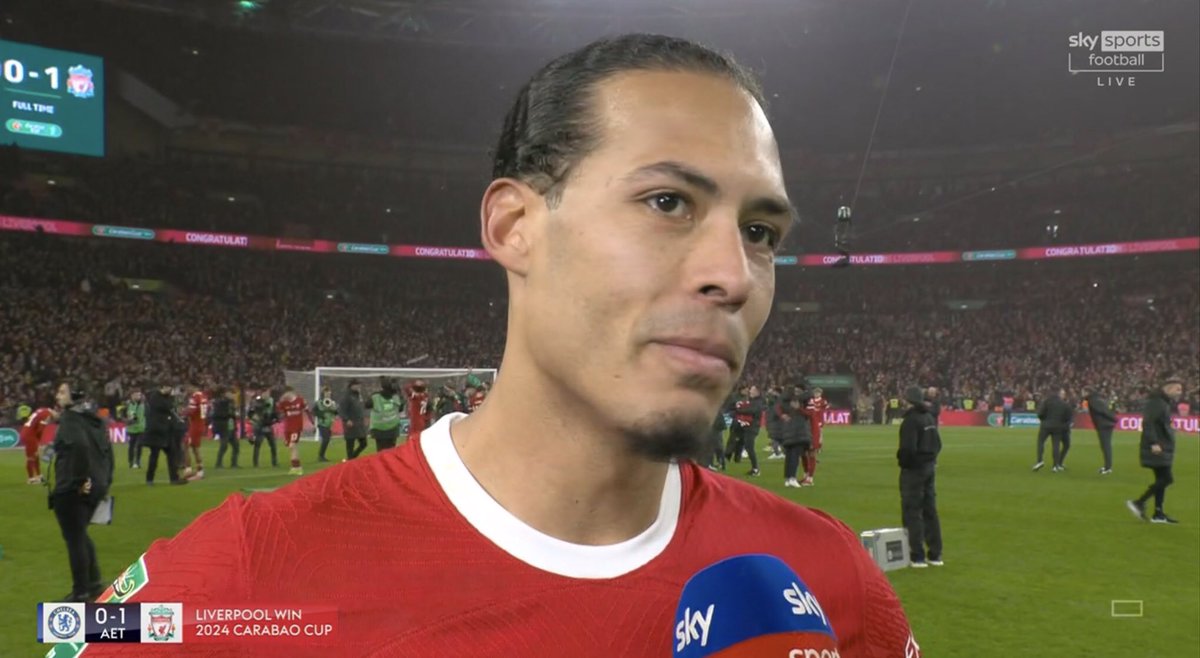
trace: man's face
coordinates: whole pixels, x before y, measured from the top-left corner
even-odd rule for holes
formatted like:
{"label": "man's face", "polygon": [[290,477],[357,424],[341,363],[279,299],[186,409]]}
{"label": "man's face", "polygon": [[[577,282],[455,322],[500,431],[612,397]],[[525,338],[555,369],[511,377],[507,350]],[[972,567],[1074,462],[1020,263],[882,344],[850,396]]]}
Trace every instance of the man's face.
{"label": "man's face", "polygon": [[760,107],[734,84],[716,76],[671,72],[636,72],[617,75],[598,85],[593,103],[601,129],[599,146],[575,165],[555,208],[535,203],[526,216],[531,244],[528,271],[513,284],[514,327],[539,370],[595,413],[598,420],[633,436],[633,450],[661,459],[696,449],[720,403],[740,374],[750,345],[767,319],[774,293],[774,245],[787,232],[792,219],[773,134]]}
{"label": "man's face", "polygon": [[1170,400],[1178,400],[1182,396],[1183,388],[1182,384],[1174,383],[1166,385],[1163,390]]}
{"label": "man's face", "polygon": [[133,392],[131,397],[135,402],[139,402],[142,400],[143,396],[142,392],[139,390]]}
{"label": "man's face", "polygon": [[71,400],[71,390],[69,385],[62,382],[56,390],[55,399],[56,405],[60,408],[66,408],[70,406]]}

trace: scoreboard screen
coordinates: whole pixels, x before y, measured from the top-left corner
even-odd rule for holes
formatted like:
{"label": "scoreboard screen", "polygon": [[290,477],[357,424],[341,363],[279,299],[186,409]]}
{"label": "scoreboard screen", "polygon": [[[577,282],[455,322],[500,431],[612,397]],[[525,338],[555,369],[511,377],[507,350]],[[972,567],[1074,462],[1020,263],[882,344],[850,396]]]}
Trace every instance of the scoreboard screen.
{"label": "scoreboard screen", "polygon": [[0,40],[0,120],[4,121],[0,133],[0,145],[14,144],[24,148],[54,151],[103,157],[105,144],[104,107],[104,77],[103,60],[95,56]]}

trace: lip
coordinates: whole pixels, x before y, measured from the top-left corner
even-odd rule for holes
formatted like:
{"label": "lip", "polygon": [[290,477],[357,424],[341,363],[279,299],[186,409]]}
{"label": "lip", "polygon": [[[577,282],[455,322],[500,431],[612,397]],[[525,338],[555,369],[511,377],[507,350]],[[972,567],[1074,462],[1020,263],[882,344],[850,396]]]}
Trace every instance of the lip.
{"label": "lip", "polygon": [[725,341],[696,337],[680,337],[653,341],[673,360],[687,369],[720,376],[727,375],[736,369],[736,360],[732,346]]}

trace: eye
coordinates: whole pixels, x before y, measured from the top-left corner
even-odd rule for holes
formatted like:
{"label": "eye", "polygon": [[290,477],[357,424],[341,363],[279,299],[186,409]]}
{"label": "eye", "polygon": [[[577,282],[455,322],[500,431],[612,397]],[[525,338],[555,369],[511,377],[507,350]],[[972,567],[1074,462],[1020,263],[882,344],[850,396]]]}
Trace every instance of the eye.
{"label": "eye", "polygon": [[769,225],[758,223],[760,224],[751,224],[742,228],[748,242],[756,245],[764,243],[772,249],[776,249],[779,244],[781,235],[778,230]]}
{"label": "eye", "polygon": [[679,193],[669,192],[659,192],[648,197],[643,200],[650,208],[662,214],[674,217],[685,217],[690,216],[691,209],[688,199]]}

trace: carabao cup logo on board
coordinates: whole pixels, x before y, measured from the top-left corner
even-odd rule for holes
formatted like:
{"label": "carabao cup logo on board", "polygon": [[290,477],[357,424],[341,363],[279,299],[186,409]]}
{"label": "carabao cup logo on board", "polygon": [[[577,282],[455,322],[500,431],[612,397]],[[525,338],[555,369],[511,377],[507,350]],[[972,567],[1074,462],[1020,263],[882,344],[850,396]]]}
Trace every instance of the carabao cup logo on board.
{"label": "carabao cup logo on board", "polygon": [[1137,77],[1133,74],[1160,73],[1165,70],[1164,32],[1160,30],[1114,30],[1090,34],[1079,32],[1068,37],[1068,69],[1071,74],[1088,73],[1096,74],[1096,87],[1136,87]]}
{"label": "carabao cup logo on board", "polygon": [[95,94],[95,87],[93,79],[93,72],[89,69],[81,65],[69,67],[68,72],[67,89],[70,94],[78,98],[84,99],[93,97]]}

